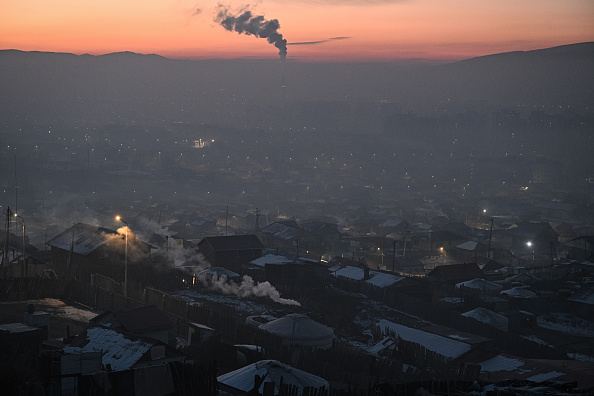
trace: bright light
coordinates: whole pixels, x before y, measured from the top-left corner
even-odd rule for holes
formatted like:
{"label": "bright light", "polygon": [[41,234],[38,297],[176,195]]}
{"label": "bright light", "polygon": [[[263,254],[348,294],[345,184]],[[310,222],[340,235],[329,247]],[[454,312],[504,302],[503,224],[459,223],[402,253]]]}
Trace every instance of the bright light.
{"label": "bright light", "polygon": [[528,247],[531,247],[532,246],[532,242],[528,241],[527,244]]}

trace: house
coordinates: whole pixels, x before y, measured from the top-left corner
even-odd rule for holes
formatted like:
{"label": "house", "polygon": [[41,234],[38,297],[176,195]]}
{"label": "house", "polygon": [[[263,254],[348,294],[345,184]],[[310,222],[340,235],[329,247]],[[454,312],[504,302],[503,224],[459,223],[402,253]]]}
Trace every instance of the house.
{"label": "house", "polygon": [[[50,260],[46,252],[40,251],[35,247],[29,243],[29,238],[25,235],[16,235],[12,233],[7,234],[5,230],[0,230],[0,277],[25,277],[38,275],[49,267]],[[26,264],[23,267],[23,257]]]}
{"label": "house", "polygon": [[[76,391],[85,380],[85,376],[93,376],[99,380],[101,390],[100,394],[104,394],[110,391],[116,394],[155,394],[162,395],[174,393],[179,379],[172,368],[172,364],[186,364],[191,363],[185,354],[157,340],[129,334],[114,329],[97,326],[93,326],[88,328],[72,340],[68,345],[63,348],[63,354],[57,358],[61,361],[51,363],[52,381],[57,377],[63,394],[69,394]],[[56,368],[61,371],[55,373]]]}
{"label": "house", "polygon": [[222,267],[241,274],[242,267],[247,265],[251,261],[262,256],[263,245],[256,235],[251,234],[249,235],[207,237],[203,238],[198,245],[199,250],[213,267]]}
{"label": "house", "polygon": [[427,275],[427,277],[431,283],[445,284],[449,284],[453,285],[462,282],[477,278],[483,278],[485,273],[474,263],[463,263],[461,264],[456,264],[439,266],[430,271]]}
{"label": "house", "polygon": [[564,244],[565,248],[567,252],[567,257],[571,259],[578,260],[586,260],[593,255],[594,251],[594,236],[581,236],[571,240]]}
{"label": "house", "polygon": [[49,240],[46,244],[51,247],[51,256],[55,271],[61,274],[74,276],[90,283],[92,273],[99,273],[117,280],[124,280],[124,264],[127,258],[128,265],[140,263],[150,258],[151,246],[137,238],[133,232],[120,232],[106,228],[83,223],[77,223],[60,234]]}
{"label": "house", "polygon": [[557,246],[559,235],[548,223],[519,222],[514,224],[509,228],[504,230],[493,230],[493,241],[500,248],[518,252],[516,255],[530,257],[528,256],[543,258],[550,255],[551,251],[551,246]]}
{"label": "house", "polygon": [[454,252],[455,247],[467,241],[464,237],[449,231],[431,231],[431,232],[423,234],[414,235],[411,237],[413,249],[419,250],[426,255],[438,255],[444,252]]}
{"label": "house", "polygon": [[488,253],[488,246],[482,243],[474,241],[467,241],[463,243],[456,246],[453,253],[454,256],[461,260],[469,259],[480,256],[483,257],[487,257]]}
{"label": "house", "polygon": [[322,238],[319,236],[299,226],[296,222],[292,221],[279,221],[272,223],[261,230],[259,234],[263,242],[267,247],[281,249],[287,251],[294,251],[299,256],[299,250],[306,251],[315,249],[322,246]]}
{"label": "house", "polygon": [[320,237],[323,242],[329,244],[338,244],[340,241],[340,232],[339,232],[336,224],[321,222],[310,221],[303,224],[302,228]]}
{"label": "house", "polygon": [[165,313],[153,305],[149,305],[141,307],[115,312],[108,311],[101,314],[90,320],[90,323],[96,324],[108,327],[115,330],[120,330],[128,333],[151,338],[162,342],[166,344],[169,343],[169,332],[174,330],[174,323]]}

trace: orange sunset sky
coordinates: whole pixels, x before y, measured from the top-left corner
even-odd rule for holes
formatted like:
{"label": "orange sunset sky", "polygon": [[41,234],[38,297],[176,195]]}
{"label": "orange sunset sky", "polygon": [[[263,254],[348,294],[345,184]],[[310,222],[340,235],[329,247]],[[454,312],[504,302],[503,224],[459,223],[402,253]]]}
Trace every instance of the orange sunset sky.
{"label": "orange sunset sky", "polygon": [[[594,0],[287,0],[261,0],[250,3],[249,9],[255,14],[278,20],[280,24],[279,32],[289,42],[287,59],[302,61],[366,61],[406,59],[455,60],[501,52],[536,49],[594,40]],[[99,54],[126,51],[148,54],[153,53],[172,58],[240,58],[245,57],[276,58],[278,51],[263,39],[227,31],[214,22],[217,1],[153,0],[52,0],[2,0],[0,4],[0,49]],[[230,2],[223,4],[235,13],[248,3]],[[327,40],[335,37],[348,38],[307,45],[289,45],[293,43]]]}

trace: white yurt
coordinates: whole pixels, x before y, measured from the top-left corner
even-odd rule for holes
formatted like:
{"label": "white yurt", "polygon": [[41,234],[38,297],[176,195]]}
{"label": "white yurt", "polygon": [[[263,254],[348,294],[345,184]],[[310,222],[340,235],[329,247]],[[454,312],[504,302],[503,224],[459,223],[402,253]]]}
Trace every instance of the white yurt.
{"label": "white yurt", "polygon": [[302,314],[290,314],[262,325],[258,329],[275,335],[283,339],[283,345],[297,345],[317,347],[323,349],[327,349],[332,347],[334,333],[332,328],[326,326],[316,322],[307,316]]}
{"label": "white yurt", "polygon": [[282,383],[298,387],[297,395],[302,395],[304,388],[308,388],[319,389],[323,387],[328,391],[329,387],[328,381],[314,375],[274,360],[262,360],[239,369],[222,375],[217,378],[220,390],[220,394],[235,395],[244,395],[254,387],[255,381],[255,376],[258,375],[260,379],[264,378],[258,389],[260,395],[262,394],[266,383],[274,382],[274,395],[278,395],[282,376]]}
{"label": "white yurt", "polygon": [[480,307],[464,313],[461,315],[463,316],[471,318],[483,323],[491,326],[503,331],[508,331],[509,319],[502,315],[484,308]]}

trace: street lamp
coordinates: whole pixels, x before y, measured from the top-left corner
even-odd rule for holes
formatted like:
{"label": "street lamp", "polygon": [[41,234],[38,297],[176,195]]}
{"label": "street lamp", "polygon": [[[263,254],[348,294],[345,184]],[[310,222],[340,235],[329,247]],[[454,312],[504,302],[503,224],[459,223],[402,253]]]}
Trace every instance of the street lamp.
{"label": "street lamp", "polygon": [[446,253],[443,247],[440,247],[440,251],[443,255],[443,265],[446,265]]}
{"label": "street lamp", "polygon": [[[18,219],[19,218],[21,219],[23,226],[23,233],[22,250],[23,270],[23,276],[27,277],[28,269],[26,265],[25,250],[25,223],[24,218],[19,215],[16,213],[14,213],[14,217]],[[19,222],[15,219],[15,223]],[[16,230],[16,225],[19,225],[17,224],[16,223],[15,228]]]}
{"label": "street lamp", "polygon": [[129,229],[128,223],[124,220],[119,215],[114,218],[118,221],[119,221],[123,222],[126,226],[125,233],[125,263],[124,261],[125,266],[124,287],[124,297],[127,297],[127,288],[128,270],[127,261],[128,239],[128,227]]}
{"label": "street lamp", "polygon": [[[532,264],[534,267],[535,257],[535,252],[533,247],[532,249]],[[525,244],[529,247],[527,248],[531,248],[533,244],[531,241],[529,241]]]}

